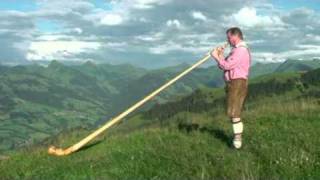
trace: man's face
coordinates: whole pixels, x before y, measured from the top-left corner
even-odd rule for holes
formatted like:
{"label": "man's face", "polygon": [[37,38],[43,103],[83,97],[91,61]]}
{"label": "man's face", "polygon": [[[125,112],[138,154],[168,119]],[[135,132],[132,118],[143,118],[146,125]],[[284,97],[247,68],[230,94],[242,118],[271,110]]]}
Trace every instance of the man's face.
{"label": "man's face", "polygon": [[234,34],[236,35],[233,35],[229,32],[227,35],[227,37],[228,41],[231,46],[235,46],[239,40],[240,38],[239,39],[238,35]]}

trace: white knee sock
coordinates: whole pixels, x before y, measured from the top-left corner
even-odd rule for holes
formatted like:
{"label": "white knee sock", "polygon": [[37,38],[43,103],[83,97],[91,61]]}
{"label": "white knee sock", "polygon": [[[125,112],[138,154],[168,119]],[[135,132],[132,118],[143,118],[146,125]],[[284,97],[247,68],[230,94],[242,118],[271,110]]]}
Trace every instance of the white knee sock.
{"label": "white knee sock", "polygon": [[234,134],[239,134],[243,132],[243,123],[242,123],[240,118],[232,118],[233,128],[233,129]]}
{"label": "white knee sock", "polygon": [[[243,132],[243,123],[242,123],[240,118],[232,118],[233,128],[234,135],[236,135],[240,134]],[[237,137],[235,136],[235,139],[233,140],[233,144],[235,148],[239,149],[242,145],[241,139],[241,135],[239,138],[239,136]]]}

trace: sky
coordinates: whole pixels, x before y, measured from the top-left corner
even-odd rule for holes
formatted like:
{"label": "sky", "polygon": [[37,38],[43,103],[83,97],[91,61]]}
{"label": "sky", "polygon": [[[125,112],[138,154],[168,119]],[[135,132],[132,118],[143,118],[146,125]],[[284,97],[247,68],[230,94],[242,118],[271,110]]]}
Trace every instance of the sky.
{"label": "sky", "polygon": [[320,0],[222,0],[93,0],[57,0],[53,1],[47,0],[0,0],[0,63],[8,65],[24,64],[36,61],[42,62],[56,60],[60,61],[81,62],[92,61],[98,63],[107,63],[116,64],[129,63],[140,67],[155,68],[176,65],[182,63],[194,63],[214,47],[221,45],[225,42],[225,31],[230,27],[236,26],[241,28],[244,34],[245,41],[249,44],[254,62],[281,62],[287,59],[297,59],[304,60],[320,58]]}

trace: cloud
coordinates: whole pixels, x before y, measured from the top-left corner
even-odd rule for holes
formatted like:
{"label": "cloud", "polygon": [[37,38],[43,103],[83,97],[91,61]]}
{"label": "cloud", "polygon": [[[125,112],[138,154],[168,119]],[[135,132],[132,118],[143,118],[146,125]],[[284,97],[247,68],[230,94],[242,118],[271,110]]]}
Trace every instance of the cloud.
{"label": "cloud", "polygon": [[[37,7],[27,12],[10,10],[2,10],[0,14],[0,62],[24,63],[28,60],[40,59],[49,60],[55,59],[60,60],[80,60],[91,59],[97,62],[119,63],[126,62],[142,66],[165,66],[173,63],[192,62],[211,48],[226,41],[225,30],[232,26],[238,26],[243,30],[245,37],[252,49],[254,61],[281,61],[287,58],[307,58],[317,56],[320,33],[320,13],[310,7],[285,9],[269,1],[227,0],[221,1],[215,0],[209,1],[203,0],[107,0],[98,5],[93,1],[85,0],[57,0],[53,1],[43,0],[35,0]],[[44,26],[50,22],[56,25],[56,28]],[[301,45],[309,45],[302,49]]]}
{"label": "cloud", "polygon": [[108,25],[112,26],[114,25],[118,25],[122,23],[123,23],[123,19],[121,15],[117,14],[107,14],[101,19],[100,23],[104,25]]}
{"label": "cloud", "polygon": [[175,19],[171,20],[171,19],[167,21],[166,24],[168,27],[173,27],[178,28],[178,29],[182,27],[182,26],[179,20]]}
{"label": "cloud", "polygon": [[236,24],[240,25],[241,26],[250,27],[263,26],[261,27],[276,26],[280,26],[284,25],[284,24],[280,18],[280,17],[272,15],[258,15],[256,9],[253,7],[243,7],[237,12],[231,15],[231,16],[225,19],[232,21]]}
{"label": "cloud", "polygon": [[156,32],[158,33],[154,33],[145,35],[139,35],[134,37],[135,39],[139,41],[144,41],[141,43],[148,42],[156,42],[162,40],[164,36],[164,33],[160,32]]}
{"label": "cloud", "polygon": [[28,51],[27,58],[29,60],[52,60],[58,58],[56,59],[63,60],[68,60],[68,58],[72,58],[75,54],[78,54],[83,52],[96,50],[101,46],[100,43],[95,42],[73,41],[34,41],[36,42],[32,42],[30,46]]}
{"label": "cloud", "polygon": [[207,19],[207,17],[201,12],[197,11],[193,11],[191,14],[194,19],[199,20],[206,21]]}
{"label": "cloud", "polygon": [[130,2],[132,3],[134,8],[143,9],[148,9],[152,8],[156,5],[161,5],[166,3],[170,1],[168,0],[131,0]]}
{"label": "cloud", "polygon": [[74,28],[73,27],[73,32],[75,32],[79,34],[80,34],[84,31],[80,28],[76,28],[78,27]]}
{"label": "cloud", "polygon": [[34,25],[28,14],[21,12],[13,11],[0,12],[0,47],[1,45],[0,52],[0,63],[5,64],[14,64],[12,65],[26,63],[25,52],[26,54],[26,49],[29,45],[29,41],[33,36],[35,32],[34,29]]}

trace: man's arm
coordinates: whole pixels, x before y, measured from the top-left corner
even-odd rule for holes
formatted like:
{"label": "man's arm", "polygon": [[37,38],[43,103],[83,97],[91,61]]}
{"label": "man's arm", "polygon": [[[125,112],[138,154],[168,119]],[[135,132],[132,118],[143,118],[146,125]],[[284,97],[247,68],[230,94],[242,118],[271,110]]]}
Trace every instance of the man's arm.
{"label": "man's arm", "polygon": [[227,58],[227,59],[224,58],[223,53],[220,53],[219,55],[218,49],[213,51],[211,55],[217,61],[219,68],[225,70],[229,70],[233,69],[240,63],[240,59],[245,55],[246,49],[243,47],[240,47],[233,49],[231,53]]}

